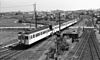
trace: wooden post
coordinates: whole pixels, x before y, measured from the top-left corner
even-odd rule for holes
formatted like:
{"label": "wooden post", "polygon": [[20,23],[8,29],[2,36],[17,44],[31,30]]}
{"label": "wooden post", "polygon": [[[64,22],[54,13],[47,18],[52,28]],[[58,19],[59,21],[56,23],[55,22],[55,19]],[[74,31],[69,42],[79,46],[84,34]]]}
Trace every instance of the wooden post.
{"label": "wooden post", "polygon": [[60,20],[60,11],[58,14],[59,26],[59,34],[61,32],[60,29],[61,25]]}
{"label": "wooden post", "polygon": [[35,24],[35,28],[37,28],[37,15],[36,8],[36,4],[33,4],[34,8],[34,14]]}

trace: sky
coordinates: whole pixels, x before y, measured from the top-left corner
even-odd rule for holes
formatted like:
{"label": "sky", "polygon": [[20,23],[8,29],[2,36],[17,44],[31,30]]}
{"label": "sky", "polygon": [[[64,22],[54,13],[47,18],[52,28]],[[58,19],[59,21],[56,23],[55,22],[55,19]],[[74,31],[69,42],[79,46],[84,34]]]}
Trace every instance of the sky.
{"label": "sky", "polygon": [[73,10],[88,9],[95,9],[100,8],[100,0],[0,0],[0,12],[4,12],[15,11],[33,11],[34,9],[33,4],[36,3],[37,9],[39,11],[46,11],[57,10],[57,9],[61,10],[65,10],[65,11],[69,10]]}

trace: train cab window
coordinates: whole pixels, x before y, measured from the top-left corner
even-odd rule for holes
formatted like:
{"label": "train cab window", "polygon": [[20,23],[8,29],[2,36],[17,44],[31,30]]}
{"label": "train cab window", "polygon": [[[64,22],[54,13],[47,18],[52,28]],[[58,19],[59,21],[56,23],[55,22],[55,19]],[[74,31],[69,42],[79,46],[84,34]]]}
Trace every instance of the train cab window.
{"label": "train cab window", "polygon": [[49,29],[52,30],[53,30],[52,25],[49,25]]}
{"label": "train cab window", "polygon": [[25,36],[25,39],[28,40],[28,36]]}
{"label": "train cab window", "polygon": [[23,36],[21,35],[17,37],[19,38],[17,39],[23,39]]}

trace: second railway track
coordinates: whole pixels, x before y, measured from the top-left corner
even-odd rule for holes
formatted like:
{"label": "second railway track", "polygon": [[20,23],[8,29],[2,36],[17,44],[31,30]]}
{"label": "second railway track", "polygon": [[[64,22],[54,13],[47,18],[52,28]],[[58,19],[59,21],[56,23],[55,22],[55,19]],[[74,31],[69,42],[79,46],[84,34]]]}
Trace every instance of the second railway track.
{"label": "second railway track", "polygon": [[[79,49],[78,48],[78,53],[76,50],[76,56],[78,54],[80,55],[76,58],[71,59],[74,60],[100,60],[100,50],[98,46],[98,43],[96,39],[95,33],[92,29],[90,30],[89,28],[90,33],[89,37],[87,39],[87,44],[86,41],[84,45],[83,43],[84,47],[83,49]],[[82,48],[82,46],[80,47]],[[80,52],[80,50],[81,50],[81,51]]]}
{"label": "second railway track", "polygon": [[88,42],[90,49],[91,56],[91,60],[100,60],[100,49],[98,48],[98,44],[95,38],[96,38],[95,35],[94,33],[93,35],[94,31],[92,31],[92,33],[90,37],[90,40]]}
{"label": "second railway track", "polygon": [[87,45],[88,39],[90,35],[90,33],[87,29],[85,33],[87,33],[82,37],[84,37],[77,48],[72,58],[70,59],[72,60],[76,60],[80,59],[80,57],[82,54],[84,50],[86,45]]}

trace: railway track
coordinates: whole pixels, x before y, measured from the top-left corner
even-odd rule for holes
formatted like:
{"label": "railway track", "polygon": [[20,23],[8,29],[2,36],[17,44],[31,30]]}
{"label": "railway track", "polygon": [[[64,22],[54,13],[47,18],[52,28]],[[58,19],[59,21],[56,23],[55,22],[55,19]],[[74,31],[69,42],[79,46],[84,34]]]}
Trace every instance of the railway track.
{"label": "railway track", "polygon": [[[76,59],[72,59],[75,60],[85,60],[83,59],[87,60],[86,59],[90,60],[88,59],[90,58],[86,57],[89,53],[90,55],[89,50],[89,46],[88,42],[90,39],[91,33],[92,35],[91,30],[89,34],[88,32],[89,35],[87,36],[87,40],[84,44],[84,46],[82,50],[81,49],[80,54],[78,58]],[[89,31],[89,30],[88,29],[88,31]],[[84,58],[84,56],[85,56],[85,57]],[[89,57],[90,57],[90,56],[89,55]]]}
{"label": "railway track", "polygon": [[40,43],[36,44],[33,46],[28,46],[28,47],[24,49],[24,46],[23,49],[19,49],[21,48],[19,46],[18,51],[15,47],[13,48],[9,48],[9,47],[4,49],[4,47],[2,51],[0,51],[0,60],[11,60],[12,58],[13,57],[19,54],[20,54],[25,51],[29,49],[34,48],[35,50],[35,46],[36,48],[39,44]]}
{"label": "railway track", "polygon": [[[90,35],[89,36],[90,32],[89,32],[87,33],[86,34],[83,39],[80,43],[75,52],[72,58],[70,59],[73,60],[78,60],[82,54],[82,52],[83,52],[88,41],[88,39]],[[88,31],[88,30],[87,29],[87,31]]]}
{"label": "railway track", "polygon": [[0,60],[10,60],[11,57],[17,54],[22,52],[23,51],[25,50],[14,50],[10,47],[5,47],[7,48],[2,48],[0,52]]}
{"label": "railway track", "polygon": [[13,57],[13,56],[18,54],[22,52],[23,50],[18,51],[16,50],[14,51],[7,51],[4,55],[3,53],[0,57],[0,60],[11,60],[9,59]]}
{"label": "railway track", "polygon": [[15,46],[18,44],[18,40],[16,39],[15,39],[11,41],[3,44],[0,46],[0,60],[7,60],[3,58],[8,58],[5,56],[10,56],[14,53],[18,51],[16,50],[17,51],[13,50],[12,50],[10,46],[14,47]]}
{"label": "railway track", "polygon": [[21,49],[19,48],[18,50],[14,47],[18,45],[13,45],[15,46],[11,45],[13,47],[11,47],[7,46],[9,47],[0,48],[0,60],[9,60],[14,56],[18,54],[23,52],[24,51],[28,49],[28,48],[24,50],[25,49]]}
{"label": "railway track", "polygon": [[77,42],[71,51],[70,50],[66,58],[64,58],[64,60],[69,59],[67,60],[72,60],[76,57],[78,56],[75,56],[76,52],[76,50],[77,52],[80,46],[81,48],[80,44],[81,46],[84,41],[84,39],[86,39],[88,35],[87,36],[87,32],[88,31],[84,30],[83,34],[82,34],[80,39],[78,43]]}
{"label": "railway track", "polygon": [[91,32],[86,45],[82,52],[81,53],[80,57],[76,60],[100,60],[100,49],[98,47],[98,42],[96,41],[96,37],[94,31],[92,29]]}
{"label": "railway track", "polygon": [[90,49],[91,59],[92,60],[100,60],[100,51],[98,47],[98,43],[97,43],[95,38],[96,38],[94,33],[93,35],[94,32],[92,30],[92,33],[90,37],[90,40],[88,41]]}
{"label": "railway track", "polygon": [[8,48],[0,48],[0,52],[2,52],[8,50]]}

